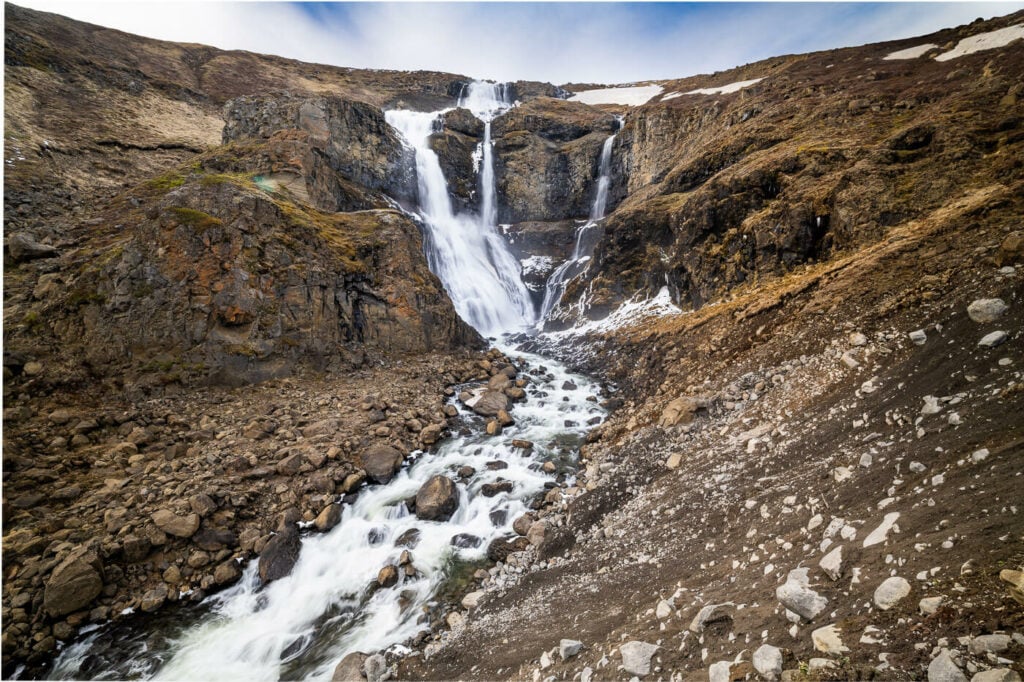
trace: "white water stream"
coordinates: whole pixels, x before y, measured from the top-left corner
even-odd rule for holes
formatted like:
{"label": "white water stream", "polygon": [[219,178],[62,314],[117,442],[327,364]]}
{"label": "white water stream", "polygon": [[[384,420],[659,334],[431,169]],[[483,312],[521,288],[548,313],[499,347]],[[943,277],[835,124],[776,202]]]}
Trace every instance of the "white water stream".
{"label": "white water stream", "polygon": [[[544,461],[555,461],[560,475],[572,476],[578,449],[587,430],[604,416],[595,399],[599,386],[546,358],[503,348],[528,363],[527,400],[513,409],[515,423],[495,438],[484,435],[484,421],[459,407],[462,433],[445,440],[434,453],[413,453],[412,462],[385,485],[363,487],[354,503],[345,506],[340,524],[327,534],[310,534],[303,539],[299,559],[289,575],[261,588],[254,560],[236,585],[205,600],[203,604],[99,627],[61,652],[50,674],[53,679],[133,679],[273,681],[283,679],[329,680],[339,660],[355,650],[370,653],[398,645],[430,626],[423,614],[437,605],[439,589],[483,560],[493,539],[512,535],[512,523],[545,488],[554,484],[555,476],[541,471]],[[429,232],[427,251],[431,268],[443,281],[461,315],[483,333],[514,332],[533,323],[535,315],[516,263],[495,228],[496,206],[489,120],[507,107],[499,87],[474,83],[463,103],[485,122],[480,216],[454,215],[438,159],[427,143],[439,113],[388,112],[387,118],[415,148],[420,195],[420,213]],[[405,503],[431,476],[445,474],[457,482],[460,506],[448,521],[425,521],[410,513]],[[405,546],[395,542],[414,530],[420,537],[411,552],[416,574],[389,588],[373,588],[381,567],[397,564]],[[489,497],[481,493],[483,485],[501,480],[512,482],[512,490]],[[535,446],[529,452],[511,447],[512,439],[530,440]],[[607,181],[600,183],[595,209],[605,201]],[[463,466],[473,467],[473,475],[461,478],[457,473]]]}

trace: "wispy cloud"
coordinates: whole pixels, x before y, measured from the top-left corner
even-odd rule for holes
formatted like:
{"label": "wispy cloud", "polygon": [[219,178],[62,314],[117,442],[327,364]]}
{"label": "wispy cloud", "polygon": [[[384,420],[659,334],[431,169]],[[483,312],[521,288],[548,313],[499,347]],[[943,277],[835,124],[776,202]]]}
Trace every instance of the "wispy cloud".
{"label": "wispy cloud", "polygon": [[352,3],[348,4],[172,2],[72,2],[68,0],[25,0],[27,6],[154,38],[203,43],[226,49],[243,49],[335,65],[370,68],[443,70],[482,78],[614,83],[679,77],[720,70],[772,56],[910,37],[984,17],[998,16],[1024,8],[1024,3],[657,3]]}

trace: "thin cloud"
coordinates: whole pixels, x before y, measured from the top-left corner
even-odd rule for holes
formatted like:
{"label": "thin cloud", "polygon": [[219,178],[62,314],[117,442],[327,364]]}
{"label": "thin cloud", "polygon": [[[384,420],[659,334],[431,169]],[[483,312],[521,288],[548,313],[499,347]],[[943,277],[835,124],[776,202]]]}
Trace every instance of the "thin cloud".
{"label": "thin cloud", "polygon": [[506,3],[372,3],[332,4],[176,2],[70,2],[66,0],[28,0],[25,5],[137,34],[169,40],[204,43],[225,49],[241,49],[342,66],[406,70],[429,69],[499,80],[527,79],[555,82],[623,83],[707,73],[774,56],[911,37],[985,17],[1003,15],[1024,7],[1024,3],[734,3],[720,4]]}

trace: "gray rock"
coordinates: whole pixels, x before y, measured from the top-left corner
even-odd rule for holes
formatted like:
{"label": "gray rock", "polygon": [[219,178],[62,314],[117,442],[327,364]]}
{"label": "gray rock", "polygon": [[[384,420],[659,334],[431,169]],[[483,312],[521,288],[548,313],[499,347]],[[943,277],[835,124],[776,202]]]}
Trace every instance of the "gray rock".
{"label": "gray rock", "polygon": [[390,678],[390,672],[387,667],[385,657],[379,653],[368,657],[364,662],[362,670],[366,678],[367,682],[382,682]]}
{"label": "gray rock", "polygon": [[791,570],[785,583],[777,588],[776,595],[779,601],[787,608],[807,621],[811,621],[818,615],[827,608],[828,600],[810,589],[807,574],[808,568],[802,568]]}
{"label": "gray rock", "polygon": [[972,654],[981,655],[989,652],[997,654],[1004,652],[1008,649],[1012,640],[1010,636],[1005,634],[991,634],[979,636],[972,638],[969,645],[969,649]]}
{"label": "gray rock", "polygon": [[332,677],[332,682],[363,682],[363,666],[369,655],[361,652],[354,652],[347,655],[339,662],[334,671]]}
{"label": "gray rock", "polygon": [[24,233],[15,233],[9,238],[7,246],[12,259],[16,262],[21,262],[35,259],[55,257],[59,255],[57,248],[36,241]]}
{"label": "gray rock", "polygon": [[771,681],[777,680],[781,677],[783,664],[783,656],[781,650],[774,646],[767,644],[763,644],[754,652],[752,662],[755,669],[764,679]]}
{"label": "gray rock", "polygon": [[289,574],[298,559],[301,546],[301,541],[298,530],[294,525],[288,525],[270,539],[260,554],[258,571],[262,583],[266,584]]}
{"label": "gray rock", "polygon": [[620,653],[622,657],[623,665],[626,672],[635,675],[642,677],[649,674],[651,666],[651,660],[654,654],[660,647],[645,642],[637,641],[630,641],[620,647]]}
{"label": "gray rock", "polygon": [[63,616],[86,607],[99,595],[103,588],[102,565],[96,552],[83,547],[73,551],[54,569],[45,586],[43,605],[45,611],[55,618]]}
{"label": "gray rock", "polygon": [[925,344],[927,340],[926,332],[922,329],[918,329],[909,333],[909,337],[912,342],[916,345],[920,346]]}
{"label": "gray rock", "polygon": [[459,503],[459,492],[452,480],[442,475],[435,475],[422,485],[416,496],[416,514],[419,519],[444,521],[450,518],[457,508]]}
{"label": "gray rock", "polygon": [[931,615],[935,613],[944,601],[944,597],[940,596],[923,598],[919,601],[919,610],[922,615]]}
{"label": "gray rock", "polygon": [[506,411],[511,408],[511,402],[504,392],[500,390],[489,389],[479,392],[465,403],[473,412],[479,415],[487,417],[494,417],[498,416],[499,412]]}
{"label": "gray rock", "polygon": [[822,558],[819,563],[819,566],[828,577],[833,580],[837,580],[842,576],[843,570],[842,545],[838,545]]}
{"label": "gray rock", "polygon": [[568,639],[561,639],[559,645],[559,653],[562,660],[564,661],[577,655],[581,650],[583,645],[580,641]]}
{"label": "gray rock", "polygon": [[967,311],[970,319],[977,323],[983,324],[993,322],[1001,317],[1008,310],[1008,306],[1002,299],[996,298],[989,299],[978,299],[974,301],[968,306]]}
{"label": "gray rock", "polygon": [[883,581],[874,592],[874,602],[877,607],[882,610],[887,610],[891,608],[908,595],[910,594],[911,586],[907,580],[898,576],[892,576]]}
{"label": "gray rock", "polygon": [[1013,670],[1002,668],[996,668],[980,672],[971,677],[971,682],[1021,682],[1021,676]]}
{"label": "gray rock", "polygon": [[689,631],[700,634],[709,625],[720,622],[729,621],[733,617],[726,611],[735,605],[731,602],[720,604],[713,604],[703,607],[695,616],[692,620],[689,626]]}
{"label": "gray rock", "polygon": [[968,682],[968,678],[963,673],[957,665],[953,662],[948,649],[942,649],[938,656],[933,659],[929,665],[928,670],[928,682]]}
{"label": "gray rock", "polygon": [[979,341],[978,346],[993,348],[999,346],[1007,340],[1008,336],[1007,332],[1001,330],[992,332],[986,335]]}
{"label": "gray rock", "polygon": [[159,609],[166,602],[168,595],[168,588],[166,584],[161,584],[145,593],[141,599],[140,603],[140,607],[143,612],[151,613]]}

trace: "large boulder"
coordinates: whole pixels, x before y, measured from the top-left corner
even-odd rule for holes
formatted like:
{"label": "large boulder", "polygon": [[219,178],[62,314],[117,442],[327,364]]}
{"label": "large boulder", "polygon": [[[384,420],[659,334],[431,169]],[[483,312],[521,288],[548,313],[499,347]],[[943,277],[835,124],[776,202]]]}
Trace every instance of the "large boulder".
{"label": "large boulder", "polygon": [[500,412],[509,410],[511,407],[511,400],[500,390],[488,389],[482,390],[478,389],[472,397],[466,401],[466,405],[476,414],[487,417],[496,417]]}
{"label": "large boulder", "polygon": [[377,483],[382,484],[388,483],[401,467],[404,458],[401,452],[392,446],[384,444],[379,444],[368,447],[362,454],[363,467],[370,479]]}
{"label": "large boulder", "polygon": [[293,525],[286,525],[282,531],[272,537],[267,543],[260,555],[258,570],[262,585],[266,584],[289,574],[298,559],[301,547],[301,539],[297,527]]}
{"label": "large boulder", "polygon": [[459,499],[458,489],[452,480],[442,475],[435,475],[422,485],[416,496],[416,514],[419,519],[442,521],[449,519],[458,507]]}
{"label": "large boulder", "polygon": [[87,606],[99,595],[103,588],[102,565],[95,551],[85,547],[81,547],[72,551],[53,571],[45,586],[43,608],[52,617],[57,618],[82,609]]}
{"label": "large boulder", "polygon": [[36,241],[29,236],[23,233],[16,233],[10,236],[7,246],[9,254],[14,262],[19,262],[42,258],[57,257],[59,254],[55,247],[45,244]]}
{"label": "large boulder", "polygon": [[365,679],[362,672],[364,663],[369,655],[361,652],[352,652],[344,657],[338,664],[335,669],[331,678],[332,682],[361,682]]}

